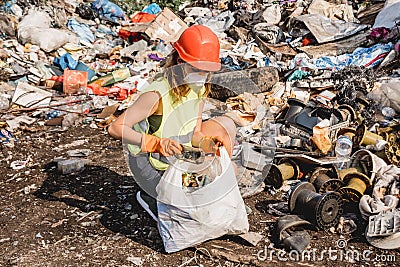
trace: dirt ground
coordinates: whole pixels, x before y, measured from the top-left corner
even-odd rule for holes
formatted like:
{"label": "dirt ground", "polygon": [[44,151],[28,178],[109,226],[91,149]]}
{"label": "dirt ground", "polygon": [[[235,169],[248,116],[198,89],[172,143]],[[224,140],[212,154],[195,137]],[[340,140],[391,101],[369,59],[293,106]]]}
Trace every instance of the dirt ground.
{"label": "dirt ground", "polygon": [[[54,129],[29,128],[16,134],[18,141],[13,148],[2,146],[0,152],[0,266],[206,266],[338,266],[399,266],[400,258],[400,250],[379,250],[369,245],[360,231],[350,236],[340,236],[336,233],[310,231],[312,238],[309,248],[317,250],[317,259],[313,260],[296,261],[295,255],[278,258],[276,253],[269,258],[271,251],[280,252],[271,247],[271,236],[276,218],[266,212],[266,204],[275,202],[282,196],[271,196],[265,191],[244,200],[253,211],[249,216],[250,230],[261,234],[265,237],[255,247],[237,237],[225,236],[173,254],[166,254],[155,223],[137,203],[135,196],[138,189],[126,166],[120,141],[111,139],[104,130],[91,128],[85,124],[62,131]],[[62,156],[66,156],[66,151],[79,148],[89,148],[92,152],[88,157],[92,162],[83,172],[73,175],[62,175],[57,172],[53,159]],[[370,261],[345,259],[341,257],[329,259],[327,255],[322,255],[321,250],[338,249],[336,256],[345,251],[337,248],[338,239],[345,239],[347,243],[346,250],[370,251],[369,257]],[[30,156],[30,161],[24,169],[14,170],[9,165],[16,160],[26,160]]]}

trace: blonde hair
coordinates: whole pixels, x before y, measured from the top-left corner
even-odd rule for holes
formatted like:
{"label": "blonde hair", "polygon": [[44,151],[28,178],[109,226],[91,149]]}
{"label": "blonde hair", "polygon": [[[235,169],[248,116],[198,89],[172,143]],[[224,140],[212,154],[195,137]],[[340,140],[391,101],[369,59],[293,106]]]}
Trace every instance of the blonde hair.
{"label": "blonde hair", "polygon": [[[168,82],[171,88],[169,92],[175,104],[181,101],[183,96],[186,96],[189,91],[190,91],[190,87],[185,83],[183,79],[185,75],[183,68],[178,62],[179,56],[178,52],[175,49],[167,58],[164,63],[164,67],[165,71],[164,73],[164,77]],[[207,97],[211,91],[211,83],[206,82],[205,86],[205,90],[202,97]],[[206,80],[209,81],[209,78]]]}

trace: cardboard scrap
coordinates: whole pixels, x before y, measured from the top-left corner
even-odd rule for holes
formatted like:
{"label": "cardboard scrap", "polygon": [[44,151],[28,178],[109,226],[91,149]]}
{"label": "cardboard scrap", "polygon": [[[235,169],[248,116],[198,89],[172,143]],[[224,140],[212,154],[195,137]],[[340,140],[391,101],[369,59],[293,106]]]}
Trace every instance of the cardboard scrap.
{"label": "cardboard scrap", "polygon": [[119,103],[115,104],[111,106],[107,106],[103,109],[101,113],[97,115],[97,118],[100,119],[105,119],[109,117],[114,114],[119,106]]}
{"label": "cardboard scrap", "polygon": [[319,45],[314,45],[299,47],[298,49],[304,52],[312,58],[317,58],[325,56],[336,56],[341,55],[347,53],[351,53],[358,47],[363,46],[366,41],[366,38],[369,34],[368,30],[364,32],[361,32],[355,35],[342,40],[337,41]]}
{"label": "cardboard scrap", "polygon": [[22,115],[22,116],[17,117],[11,120],[6,120],[6,121],[8,125],[11,130],[17,129],[20,125],[20,123],[24,123],[30,125],[36,121],[36,119],[34,118],[32,118],[26,115]]}
{"label": "cardboard scrap", "polygon": [[324,155],[331,150],[332,146],[332,144],[329,138],[329,122],[328,120],[324,120],[320,122],[320,123],[313,127],[313,135],[311,139]]}
{"label": "cardboard scrap", "polygon": [[242,238],[254,246],[258,246],[257,245],[264,237],[264,236],[256,232],[247,232],[247,233],[239,235]]}
{"label": "cardboard scrap", "polygon": [[173,42],[177,41],[184,30],[188,27],[186,23],[180,18],[169,8],[165,8],[156,18],[153,22],[144,24],[140,23],[122,27],[122,29],[131,32],[142,32],[148,35],[152,40],[159,39],[163,40],[166,42]]}
{"label": "cardboard scrap", "polygon": [[19,82],[16,88],[12,101],[12,103],[25,107],[34,107],[47,106],[50,104],[52,93],[38,88],[29,84],[25,82]]}

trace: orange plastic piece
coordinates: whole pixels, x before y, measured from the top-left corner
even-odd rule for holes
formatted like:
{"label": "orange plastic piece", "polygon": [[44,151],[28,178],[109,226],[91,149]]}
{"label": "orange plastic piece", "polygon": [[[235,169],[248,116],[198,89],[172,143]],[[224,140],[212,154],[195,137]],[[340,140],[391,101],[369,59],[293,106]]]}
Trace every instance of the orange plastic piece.
{"label": "orange plastic piece", "polygon": [[156,17],[156,15],[155,14],[151,14],[144,12],[138,12],[135,16],[131,18],[131,21],[134,23],[147,23],[153,21]]}
{"label": "orange plastic piece", "polygon": [[63,92],[66,94],[74,94],[80,92],[83,87],[86,92],[87,83],[88,79],[88,72],[82,71],[65,69],[64,71],[63,88]]}

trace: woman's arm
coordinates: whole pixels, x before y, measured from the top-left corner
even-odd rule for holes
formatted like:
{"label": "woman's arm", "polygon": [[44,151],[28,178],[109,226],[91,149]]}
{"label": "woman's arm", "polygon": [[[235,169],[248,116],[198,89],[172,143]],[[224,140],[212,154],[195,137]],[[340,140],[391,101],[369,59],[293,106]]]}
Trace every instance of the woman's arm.
{"label": "woman's arm", "polygon": [[131,107],[130,107],[120,116],[112,123],[108,129],[109,134],[113,137],[117,139],[122,140],[124,143],[137,145],[140,146],[141,144],[142,134],[132,129],[133,125],[145,119],[151,115],[157,110],[159,103],[160,95],[156,92],[148,92],[141,94]]}
{"label": "woman's arm", "polygon": [[204,107],[204,100],[202,100],[202,101],[199,108],[199,112],[195,129],[194,128],[194,133],[192,137],[192,141],[191,142],[193,147],[199,147],[201,139],[205,136],[201,132],[202,118],[202,114]]}
{"label": "woman's arm", "polygon": [[221,116],[208,120],[205,122],[202,121],[202,114],[204,107],[204,99],[200,106],[199,114],[198,116],[196,125],[192,139],[192,146],[196,147],[200,147],[207,153],[211,153],[217,151],[219,146],[225,146],[230,154],[231,156],[233,147],[231,139],[232,135],[233,141],[236,132],[236,128],[233,121],[230,118]]}

